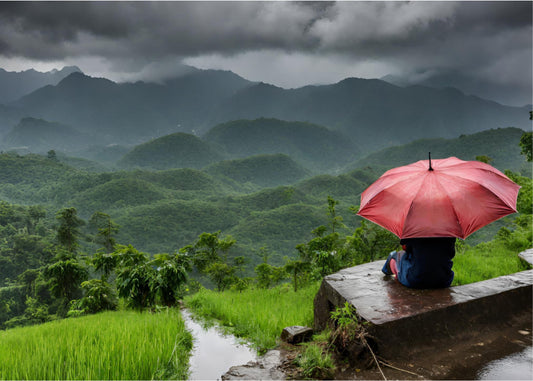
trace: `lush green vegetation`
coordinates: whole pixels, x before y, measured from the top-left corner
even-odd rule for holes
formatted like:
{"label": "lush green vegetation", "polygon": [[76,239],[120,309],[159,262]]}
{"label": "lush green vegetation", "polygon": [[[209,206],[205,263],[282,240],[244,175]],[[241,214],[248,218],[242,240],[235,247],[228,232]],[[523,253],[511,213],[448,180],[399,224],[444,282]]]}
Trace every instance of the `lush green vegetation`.
{"label": "lush green vegetation", "polygon": [[521,154],[519,143],[524,131],[518,128],[508,127],[484,131],[469,135],[462,135],[458,138],[448,139],[423,139],[414,141],[405,145],[387,148],[373,153],[351,164],[347,168],[357,168],[367,166],[382,166],[387,169],[427,159],[429,151],[433,158],[443,158],[451,156],[455,156],[463,160],[475,160],[479,156],[487,156],[490,165],[502,170],[524,171],[525,174],[531,175],[531,166],[527,164],[525,158]]}
{"label": "lush green vegetation", "polygon": [[223,159],[223,155],[208,143],[201,140],[193,135],[182,133],[176,133],[155,139],[137,146],[123,157],[118,163],[120,166],[129,167],[147,167],[153,169],[190,168],[200,168]]}
{"label": "lush green vegetation", "polygon": [[[85,315],[114,316],[100,313],[123,306],[140,311],[157,311],[161,306],[172,307],[187,294],[186,303],[199,316],[219,320],[236,334],[251,340],[261,352],[275,345],[282,328],[289,325],[312,325],[313,299],[322,277],[343,268],[382,258],[398,247],[399,240],[391,233],[355,216],[359,194],[380,175],[381,169],[365,168],[338,175],[322,175],[274,188],[263,188],[264,183],[249,180],[259,168],[266,173],[291,159],[283,155],[263,156],[220,163],[203,170],[186,168],[157,171],[142,170],[103,172],[76,169],[61,162],[51,150],[46,156],[32,155],[0,154],[0,197],[10,202],[0,201],[0,327],[19,333],[19,327],[43,323],[47,327]],[[532,179],[507,170],[507,175],[521,186],[517,206],[520,214],[502,219],[463,242],[459,240],[454,267],[456,284],[465,284],[529,268],[516,257],[517,253],[532,246],[531,209],[533,193]],[[142,377],[167,378],[182,374],[186,356],[149,363]],[[308,365],[327,360],[320,349],[310,347],[301,360]],[[116,378],[115,374],[77,375],[77,365],[72,365],[69,373],[60,373],[60,378]],[[7,373],[6,377],[21,378],[33,377],[31,373]],[[167,320],[181,321],[175,313],[167,312]],[[21,362],[16,369],[27,372],[29,366]],[[489,160],[485,155],[479,155],[479,160]]]}
{"label": "lush green vegetation", "polygon": [[231,330],[233,334],[248,339],[260,351],[269,349],[275,346],[283,328],[293,325],[313,326],[313,299],[318,290],[319,282],[314,282],[295,293],[289,285],[282,285],[269,289],[251,289],[244,291],[234,291],[216,292],[204,289],[192,295],[185,298],[186,305],[197,315],[203,318],[216,319]]}
{"label": "lush green vegetation", "polygon": [[0,379],[19,379],[50,380],[54,379],[71,380],[187,379],[189,354],[192,348],[192,336],[186,329],[183,321],[177,309],[166,309],[156,313],[140,313],[131,311],[107,312],[78,318],[55,321],[35,326],[16,328],[0,332]]}
{"label": "lush green vegetation", "polygon": [[506,227],[502,227],[494,240],[488,242],[484,242],[472,247],[465,247],[460,243],[455,257],[453,269],[455,273],[454,280],[452,285],[458,285],[472,283],[529,269],[532,266],[518,258],[517,253],[532,247],[532,234],[531,215],[527,215],[517,219],[517,225]]}
{"label": "lush green vegetation", "polygon": [[77,131],[72,127],[58,123],[49,122],[42,119],[30,118],[23,118],[4,138],[3,145],[14,147],[23,147],[30,152],[48,152],[52,146],[57,150],[71,152],[79,150],[80,148],[88,146],[91,142],[92,138]]}
{"label": "lush green vegetation", "polygon": [[323,172],[332,172],[357,157],[357,149],[350,139],[325,127],[314,124],[301,122],[290,122],[282,120],[269,118],[261,118],[253,120],[237,120],[218,125],[209,130],[203,138],[207,141],[216,144],[224,149],[231,158],[243,158],[260,154],[284,154],[289,155],[298,162],[313,170]]}
{"label": "lush green vegetation", "polygon": [[292,184],[308,176],[309,172],[304,168],[292,160],[289,156],[282,154],[273,154],[269,155],[261,155],[253,156],[242,159],[229,160],[220,162],[213,164],[206,168],[206,172],[214,176],[222,175],[233,180],[238,183],[244,184],[251,183],[257,186],[264,187],[273,187],[283,185]]}

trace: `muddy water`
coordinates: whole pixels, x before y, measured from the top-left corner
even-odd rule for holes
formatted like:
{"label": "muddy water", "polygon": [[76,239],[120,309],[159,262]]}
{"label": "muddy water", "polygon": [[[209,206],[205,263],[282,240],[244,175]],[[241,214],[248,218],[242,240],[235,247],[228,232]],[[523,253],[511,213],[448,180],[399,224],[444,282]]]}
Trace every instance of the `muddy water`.
{"label": "muddy water", "polygon": [[483,368],[478,375],[477,379],[482,380],[533,380],[533,347],[528,347],[523,351],[513,355],[492,362]]}
{"label": "muddy water", "polygon": [[186,310],[182,310],[182,315],[188,329],[192,334],[194,339],[194,348],[190,360],[190,380],[220,380],[222,374],[226,373],[231,366],[242,365],[257,359],[255,351],[238,341],[238,339],[231,335],[224,335],[220,329],[216,327],[211,327],[205,328],[199,323],[191,318],[191,314]]}

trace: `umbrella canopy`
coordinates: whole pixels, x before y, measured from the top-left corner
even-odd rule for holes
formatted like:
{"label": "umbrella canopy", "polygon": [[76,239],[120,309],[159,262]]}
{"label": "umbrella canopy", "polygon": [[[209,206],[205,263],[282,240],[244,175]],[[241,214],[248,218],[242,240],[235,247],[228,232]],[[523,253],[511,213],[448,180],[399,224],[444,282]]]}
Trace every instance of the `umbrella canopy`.
{"label": "umbrella canopy", "polygon": [[430,237],[454,237],[465,238],[482,227],[509,214],[516,212],[516,201],[520,187],[499,171],[490,165],[476,161],[464,161],[454,157],[436,160],[422,160],[412,164],[392,169],[386,172],[375,182],[362,193],[359,215],[385,228],[401,238]]}

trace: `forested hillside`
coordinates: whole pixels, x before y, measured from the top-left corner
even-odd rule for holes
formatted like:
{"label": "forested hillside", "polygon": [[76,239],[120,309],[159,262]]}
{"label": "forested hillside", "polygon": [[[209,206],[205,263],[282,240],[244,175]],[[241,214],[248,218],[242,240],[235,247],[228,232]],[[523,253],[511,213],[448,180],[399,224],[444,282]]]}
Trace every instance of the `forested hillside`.
{"label": "forested hillside", "polygon": [[503,171],[507,169],[518,171],[523,170],[525,174],[531,174],[531,166],[526,161],[518,144],[524,131],[518,128],[509,127],[489,130],[470,135],[462,134],[459,138],[449,139],[419,139],[405,145],[400,145],[375,152],[347,166],[347,168],[357,168],[367,166],[381,166],[386,169],[426,159],[430,151],[433,158],[443,158],[451,156],[455,156],[463,160],[475,160],[479,156],[485,156],[491,165]]}
{"label": "forested hillside", "polygon": [[223,182],[225,178],[233,179],[237,184],[247,185],[252,184],[261,187],[275,187],[275,186],[292,184],[310,175],[309,171],[298,164],[288,156],[283,154],[274,154],[270,155],[264,155],[250,156],[243,159],[227,160],[212,164],[204,169],[214,177],[219,177]]}
{"label": "forested hillside", "polygon": [[69,126],[59,123],[53,123],[41,119],[29,118],[22,118],[4,138],[3,142],[0,146],[7,147],[18,147],[19,151],[22,148],[28,152],[46,152],[52,149],[70,153],[76,153],[94,143],[91,136],[80,132]]}
{"label": "forested hillside", "polygon": [[282,153],[290,156],[307,167],[318,172],[331,172],[358,156],[357,146],[347,137],[337,132],[332,131],[324,127],[309,123],[299,122],[291,122],[275,119],[260,118],[253,120],[239,120],[218,125],[209,130],[203,137],[205,140],[221,146],[230,157],[241,158],[254,155]]}
{"label": "forested hillside", "polygon": [[182,133],[177,133],[161,137],[135,147],[122,158],[119,160],[118,165],[122,167],[144,167],[158,170],[162,169],[181,168],[200,168],[224,158],[223,154],[217,151],[216,148],[205,142],[193,135]]}
{"label": "forested hillside", "polygon": [[[75,168],[60,161],[66,159],[39,155],[0,154],[0,198],[8,202],[26,205],[42,204],[50,215],[62,207],[73,206],[85,220],[98,211],[108,213],[121,227],[116,239],[152,253],[174,251],[190,242],[202,232],[220,230],[239,239],[232,255],[240,254],[250,256],[252,251],[264,246],[272,250],[272,258],[278,261],[284,256],[295,255],[295,245],[307,239],[313,228],[327,221],[326,202],[329,196],[339,201],[338,210],[348,227],[347,233],[357,225],[359,220],[348,208],[358,205],[361,192],[390,167],[425,159],[429,150],[434,158],[455,155],[463,159],[473,159],[477,156],[492,158],[495,166],[502,170],[511,169],[517,171],[527,164],[518,145],[522,131],[514,128],[506,128],[445,140],[423,140],[378,153],[360,161],[357,168],[339,175],[324,174],[313,176],[285,155],[262,155],[241,159],[221,161],[207,166],[202,170],[191,168],[172,169],[155,171],[144,169],[103,172]],[[172,157],[172,152],[181,153],[171,145],[158,146],[156,139],[145,162],[155,166],[152,158]],[[186,136],[201,144],[207,144],[192,135]],[[157,156],[166,148],[171,149],[166,155]]]}

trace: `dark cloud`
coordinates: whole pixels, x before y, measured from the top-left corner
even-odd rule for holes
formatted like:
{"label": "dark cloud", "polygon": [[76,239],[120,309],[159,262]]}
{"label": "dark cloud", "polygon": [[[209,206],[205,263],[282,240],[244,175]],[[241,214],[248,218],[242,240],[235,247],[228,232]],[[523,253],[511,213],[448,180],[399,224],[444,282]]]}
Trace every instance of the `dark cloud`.
{"label": "dark cloud", "polygon": [[[321,57],[321,71],[325,66],[324,56],[351,62],[355,68],[373,61],[406,75],[431,70],[459,70],[494,80],[495,75],[506,79],[508,83],[522,83],[522,93],[531,81],[532,2],[358,2],[155,2],[0,2],[0,67],[2,57],[17,57],[42,61],[91,58],[106,61],[111,69],[141,71],[158,61],[167,62],[181,58],[204,58],[205,62],[230,62],[231,57],[246,61],[246,54],[254,54],[254,64],[259,53],[286,54],[300,64],[315,57]],[[259,73],[267,68],[260,65],[254,69]],[[276,61],[290,64],[291,59]]]}

